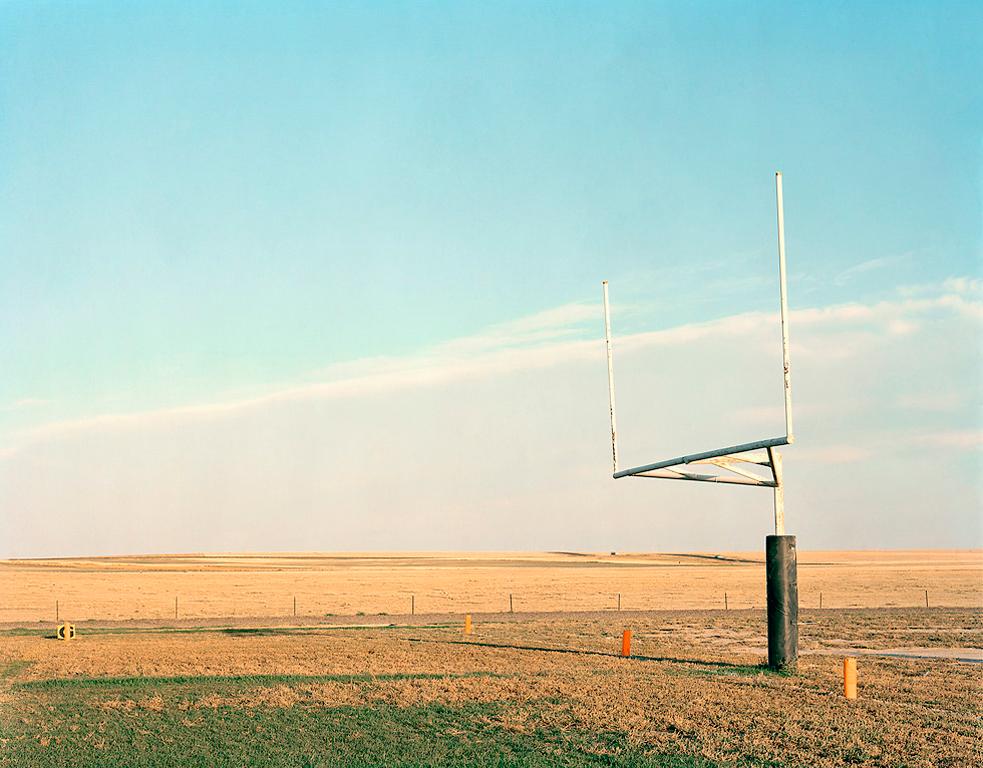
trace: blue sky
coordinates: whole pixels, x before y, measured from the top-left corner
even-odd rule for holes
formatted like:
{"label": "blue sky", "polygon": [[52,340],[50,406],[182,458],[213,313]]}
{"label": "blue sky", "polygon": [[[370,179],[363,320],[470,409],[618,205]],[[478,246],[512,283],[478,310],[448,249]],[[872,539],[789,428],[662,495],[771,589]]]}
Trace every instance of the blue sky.
{"label": "blue sky", "polygon": [[[920,398],[941,372],[926,363],[940,333],[959,333],[968,346],[948,408],[866,411],[870,429],[928,435],[980,430],[978,280],[981,275],[981,10],[973,3],[608,3],[470,4],[14,3],[0,5],[0,371],[0,487],[17,498],[22,514],[48,508],[33,495],[17,462],[32,459],[31,480],[85,495],[57,456],[57,425],[252,399],[317,384],[380,360],[445,362],[440,345],[501,334],[511,346],[519,319],[596,302],[600,278],[611,279],[626,334],[774,310],[774,169],[784,171],[792,301],[796,309],[894,306],[891,322],[913,325],[911,301],[957,297],[972,309],[920,339],[926,348],[897,349],[878,382],[890,398],[909,380]],[[597,338],[591,310],[573,309],[546,325],[563,340]],[[106,454],[110,483],[125,489],[137,483],[124,440]],[[269,449],[297,456],[305,443],[267,421]],[[201,490],[188,467],[173,465],[149,481]],[[384,435],[393,426],[380,405],[355,426],[364,434]],[[980,536],[979,515],[965,514],[949,545]],[[367,529],[343,540],[344,546],[395,546]],[[952,504],[980,505],[980,483],[970,482]],[[90,546],[148,548],[144,541],[108,538]],[[717,351],[708,345],[680,367],[696,370]],[[979,472],[978,443],[966,437],[973,457],[963,470]],[[150,457],[164,448],[146,435],[139,443]],[[591,547],[593,534],[587,529],[572,545]],[[333,492],[317,486],[301,505]],[[552,427],[532,421],[523,428],[547,433]],[[211,505],[233,503],[216,490]],[[432,404],[431,420],[449,416]]]}

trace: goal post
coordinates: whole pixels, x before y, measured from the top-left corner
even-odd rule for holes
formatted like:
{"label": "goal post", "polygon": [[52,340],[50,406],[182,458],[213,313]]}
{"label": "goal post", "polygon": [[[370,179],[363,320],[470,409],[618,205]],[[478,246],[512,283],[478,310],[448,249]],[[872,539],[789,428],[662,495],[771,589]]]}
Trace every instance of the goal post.
{"label": "goal post", "polygon": [[[785,434],[648,463],[619,470],[618,442],[609,289],[608,280],[602,281],[606,355],[607,359],[611,453],[614,479],[629,477],[682,480],[769,488],[773,489],[774,533],[766,539],[766,573],[768,608],[769,664],[775,669],[794,669],[797,662],[797,590],[795,537],[785,535],[784,490],[781,454],[777,448],[794,443],[791,391],[791,377],[784,213],[782,175],[780,171],[775,173],[779,275],[779,298],[782,351]],[[690,465],[709,466],[724,472],[693,472]]]}
{"label": "goal post", "polygon": [[[777,447],[792,444],[794,440],[791,393],[791,375],[782,177],[781,172],[775,172],[778,237],[780,316],[782,352],[785,434],[648,463],[619,470],[618,439],[609,290],[608,280],[602,282],[606,353],[607,361],[611,450],[614,478],[639,477],[685,480],[774,488],[774,509],[775,535],[784,534],[784,509],[781,462]],[[710,465],[726,471],[723,473],[708,474],[689,471],[686,465]],[[768,472],[763,476],[750,471],[748,464],[767,468]]]}

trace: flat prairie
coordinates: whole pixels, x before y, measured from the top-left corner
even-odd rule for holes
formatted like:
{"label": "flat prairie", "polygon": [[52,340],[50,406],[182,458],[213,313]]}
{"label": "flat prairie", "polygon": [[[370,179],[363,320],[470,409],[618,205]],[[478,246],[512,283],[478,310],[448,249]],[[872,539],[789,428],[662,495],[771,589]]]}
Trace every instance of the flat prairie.
{"label": "flat prairie", "polygon": [[[763,608],[765,570],[762,553],[484,553],[405,553],[185,554],[0,561],[0,581],[3,585],[0,624],[50,621],[59,620],[161,621],[175,619],[175,600],[178,619],[293,617],[309,617],[415,613],[544,612],[597,611],[618,609],[639,610],[734,609]],[[926,597],[931,607],[978,607],[983,605],[983,550],[798,552],[799,596],[802,607],[845,608],[925,607]]]}
{"label": "flat prairie", "polygon": [[[800,617],[801,660],[797,674],[776,674],[763,667],[764,611],[754,610],[476,616],[472,635],[463,635],[460,617],[410,617],[373,626],[305,625],[266,627],[85,627],[71,643],[50,639],[50,629],[0,629],[0,766],[488,766],[617,766],[643,768],[904,766],[908,768],[960,768],[980,764],[982,665],[926,655],[947,650],[969,655],[983,646],[983,612],[970,608],[805,610]],[[842,696],[841,668],[843,655],[858,655],[860,697],[852,702]],[[624,627],[634,630],[630,659],[619,656]]]}
{"label": "flat prairie", "polygon": [[[0,564],[5,626],[0,627],[0,766],[488,766],[670,768],[896,766],[910,768],[958,768],[982,763],[983,559],[980,552],[800,552],[799,667],[792,674],[767,669],[763,563],[756,553],[641,554],[539,553],[189,555],[6,561]],[[858,657],[860,698],[843,698],[842,657]],[[68,643],[53,639],[55,599],[62,619],[78,620],[79,636]],[[630,658],[620,656],[624,629],[633,630]],[[473,613],[473,634],[461,631],[464,612]]]}

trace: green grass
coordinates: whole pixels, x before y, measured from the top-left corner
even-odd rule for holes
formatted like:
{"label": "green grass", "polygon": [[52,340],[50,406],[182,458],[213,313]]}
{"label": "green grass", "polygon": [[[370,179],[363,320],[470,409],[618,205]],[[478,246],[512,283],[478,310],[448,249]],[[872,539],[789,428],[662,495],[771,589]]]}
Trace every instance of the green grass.
{"label": "green grass", "polygon": [[0,680],[14,676],[25,669],[31,666],[33,662],[20,660],[13,660],[0,666]]}
{"label": "green grass", "polygon": [[12,689],[22,690],[49,691],[59,689],[82,689],[89,688],[130,690],[135,689],[151,689],[167,686],[183,685],[206,686],[211,689],[217,686],[239,688],[253,686],[286,685],[324,682],[369,683],[376,681],[418,679],[438,679],[484,677],[505,677],[496,673],[470,672],[457,674],[419,673],[411,674],[403,673],[374,675],[364,674],[337,674],[315,675],[279,674],[153,677],[116,677],[58,678],[14,683]]}
{"label": "green grass", "polygon": [[795,673],[788,670],[774,670],[766,664],[752,665],[729,664],[708,662],[704,666],[695,661],[664,670],[670,675],[705,676],[734,676],[743,677],[758,676],[793,677]]}
{"label": "green grass", "polygon": [[[555,718],[542,716],[546,702],[400,706],[379,703],[362,706],[323,706],[304,698],[293,706],[186,706],[213,692],[228,697],[262,686],[334,681],[357,683],[367,694],[376,680],[447,677],[421,674],[377,676],[359,675],[294,676],[288,675],[148,678],[90,678],[22,683],[7,687],[14,704],[0,710],[0,763],[1,767],[124,766],[133,768],[279,766],[302,768],[384,766],[475,766],[479,768],[506,768],[510,766],[577,768],[602,765],[611,768],[712,768],[712,764],[696,758],[645,753],[620,733],[591,733]],[[105,709],[103,702],[136,692],[139,698],[159,695],[163,703],[157,708]],[[521,729],[506,726],[521,709],[526,715]]]}
{"label": "green grass", "polygon": [[487,705],[398,707],[392,706],[315,708],[307,707],[238,709],[224,708],[188,713],[167,711],[141,713],[137,718],[97,715],[70,702],[60,701],[53,716],[63,724],[46,747],[30,736],[9,741],[0,766],[206,766],[213,768],[232,766],[350,766],[467,766],[503,768],[507,766],[556,767],[604,766],[690,768],[709,765],[695,759],[670,756],[648,756],[624,746],[620,737],[612,734],[562,733],[541,729],[519,734],[495,724],[500,707]]}

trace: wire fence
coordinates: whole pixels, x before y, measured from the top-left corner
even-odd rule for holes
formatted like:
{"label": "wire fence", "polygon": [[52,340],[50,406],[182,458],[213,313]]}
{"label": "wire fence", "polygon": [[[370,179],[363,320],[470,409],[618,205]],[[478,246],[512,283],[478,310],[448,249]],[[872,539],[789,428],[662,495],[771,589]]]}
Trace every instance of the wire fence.
{"label": "wire fence", "polygon": [[[252,591],[240,594],[153,596],[116,594],[102,598],[75,596],[54,598],[48,606],[0,606],[0,623],[20,623],[74,621],[167,621],[242,619],[279,620],[293,619],[310,621],[320,619],[398,616],[402,617],[475,613],[495,614],[584,613],[655,611],[741,611],[766,609],[764,589],[758,596],[743,592],[722,591],[717,595],[664,595],[620,593],[583,595],[558,592],[529,595],[506,593],[496,598],[487,594],[478,596],[409,593],[398,595],[344,595],[262,594]],[[799,610],[983,608],[983,600],[967,600],[965,594],[936,592],[934,597],[927,588],[919,591],[862,595],[825,592],[799,592]]]}

